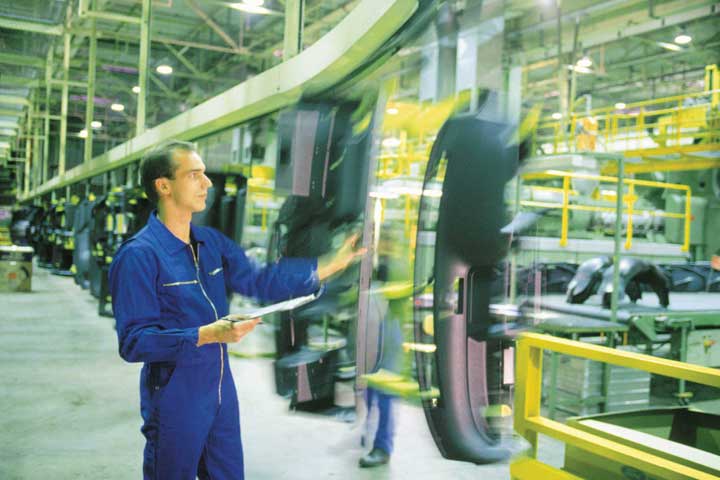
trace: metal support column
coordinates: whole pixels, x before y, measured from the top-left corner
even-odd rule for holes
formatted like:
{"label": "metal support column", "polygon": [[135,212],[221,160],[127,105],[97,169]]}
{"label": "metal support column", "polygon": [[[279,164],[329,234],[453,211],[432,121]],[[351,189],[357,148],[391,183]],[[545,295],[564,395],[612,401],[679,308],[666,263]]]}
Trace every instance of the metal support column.
{"label": "metal support column", "polygon": [[[560,121],[561,131],[567,132],[568,116],[569,112],[568,105],[568,73],[562,52],[562,11],[561,0],[556,0],[557,14],[557,40],[558,70],[558,99],[559,103],[558,107],[558,111],[562,116]],[[564,140],[567,146],[567,133],[564,133]],[[557,150],[558,146],[556,144],[554,153],[559,153]]]}
{"label": "metal support column", "polygon": [[93,130],[92,125],[94,114],[94,98],[95,88],[96,66],[96,52],[97,48],[96,27],[96,21],[94,17],[91,20],[91,29],[89,39],[88,72],[87,77],[87,93],[85,127],[86,133],[84,148],[84,154],[83,163],[89,163],[92,158],[93,144]]}
{"label": "metal support column", "polygon": [[25,130],[25,138],[26,142],[25,147],[25,158],[23,182],[23,194],[27,195],[30,188],[30,165],[32,158],[32,144],[33,138],[32,134],[33,126],[34,102],[31,101],[28,109],[27,120]]}
{"label": "metal support column", "polygon": [[302,43],[304,16],[304,0],[287,0],[285,6],[285,18],[283,44],[283,61],[287,60],[297,55],[302,49]]}
{"label": "metal support column", "polygon": [[151,0],[143,0],[142,5],[142,12],[140,28],[140,46],[138,70],[138,85],[140,90],[137,95],[136,130],[136,135],[140,135],[145,129],[148,70],[149,63],[150,43],[151,2]]}
{"label": "metal support column", "polygon": [[[511,304],[515,304],[517,293],[517,271],[518,255],[517,248],[512,248],[510,256],[509,294],[508,303]],[[515,202],[513,216],[517,216],[521,210],[520,205],[521,199],[522,175],[518,174],[515,180]]]}
{"label": "metal support column", "polygon": [[[42,160],[40,146],[41,139],[40,122],[34,122],[33,141],[33,151],[32,180],[31,189],[35,189],[40,185],[41,179],[41,174]],[[39,95],[36,90],[34,105],[36,114],[39,110]]]}
{"label": "metal support column", "polygon": [[455,13],[452,10],[450,6],[446,3],[441,6],[436,19],[435,24],[438,41],[438,60],[436,76],[437,82],[435,99],[442,100],[455,96],[456,91],[457,61],[457,50],[459,23]]}
{"label": "metal support column", "polygon": [[52,91],[52,75],[54,56],[54,46],[52,43],[48,49],[46,62],[45,81],[45,108],[44,131],[45,136],[43,145],[42,168],[42,173],[41,184],[44,184],[48,180],[49,158],[50,128],[50,99]]}
{"label": "metal support column", "polygon": [[66,22],[66,30],[63,36],[63,80],[62,91],[60,129],[59,148],[58,175],[63,175],[65,171],[66,156],[67,126],[69,75],[71,38],[69,31],[69,23],[70,11],[68,11],[68,18]]}
{"label": "metal support column", "polygon": [[[687,352],[688,348],[687,346],[689,330],[691,326],[690,322],[683,322],[680,329],[680,341],[679,356],[678,360],[681,362],[687,362]],[[677,396],[682,404],[688,404],[690,398],[693,394],[686,392],[686,379],[678,379],[678,389]]]}
{"label": "metal support column", "polygon": [[[505,106],[505,113],[511,124],[516,125],[518,130],[518,142],[521,134],[519,130],[521,121],[520,121],[522,106],[521,102],[522,94],[522,67],[518,65],[508,67],[505,77],[505,94],[503,99]],[[517,273],[518,253],[517,248],[512,248],[510,255],[509,294],[508,303],[514,304],[517,296]],[[520,205],[521,199],[522,175],[517,174],[515,181],[515,202],[513,210],[513,217],[519,214],[521,210]],[[476,98],[472,107],[477,109],[477,98]],[[477,97],[477,89],[473,89],[473,96]]]}
{"label": "metal support column", "polygon": [[619,265],[621,254],[621,244],[622,218],[624,194],[624,155],[619,155],[617,159],[617,184],[616,213],[614,239],[613,270],[613,285],[611,295],[611,322],[617,322],[617,314],[619,295],[620,276]]}

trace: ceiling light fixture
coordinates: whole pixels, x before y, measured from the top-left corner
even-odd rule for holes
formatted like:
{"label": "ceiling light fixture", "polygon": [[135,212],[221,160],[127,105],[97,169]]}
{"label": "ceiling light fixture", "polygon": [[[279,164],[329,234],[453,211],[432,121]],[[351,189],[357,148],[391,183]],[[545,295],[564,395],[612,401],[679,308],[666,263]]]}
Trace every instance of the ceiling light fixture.
{"label": "ceiling light fixture", "polygon": [[139,94],[141,90],[139,86],[133,86],[132,88],[132,92],[136,94]]}
{"label": "ceiling light fixture", "polygon": [[259,7],[263,5],[264,4],[264,0],[242,0],[242,3],[252,7]]}
{"label": "ceiling light fixture", "polygon": [[389,107],[388,109],[387,107],[386,113],[390,115],[396,115],[400,112],[399,111],[397,108],[393,107]]}
{"label": "ceiling light fixture", "polygon": [[91,127],[94,129],[98,129],[102,127],[102,122],[95,120],[91,122]]}
{"label": "ceiling light fixture", "polygon": [[567,65],[568,69],[575,72],[585,74],[591,74],[595,72],[590,68],[577,65]]}
{"label": "ceiling light fixture", "polygon": [[[247,13],[265,15],[273,15],[280,16],[284,15],[281,12],[269,9],[261,6],[264,2],[260,2],[257,0],[253,0],[245,1],[245,0],[241,3],[231,3],[225,4],[231,8]],[[258,3],[260,5],[254,5]]]}
{"label": "ceiling light fixture", "polygon": [[116,103],[112,103],[110,107],[112,111],[120,112],[124,111],[125,108],[123,104]]}
{"label": "ceiling light fixture", "polygon": [[86,138],[88,137],[88,133],[87,130],[83,129],[76,135],[81,138]]}
{"label": "ceiling light fixture", "polygon": [[164,75],[169,75],[173,73],[173,69],[170,65],[163,64],[159,65],[158,65],[156,69],[157,73]]}
{"label": "ceiling light fixture", "polygon": [[592,67],[593,63],[592,59],[586,55],[579,59],[578,60],[576,64],[578,67],[587,68]]}
{"label": "ceiling light fixture", "polygon": [[556,120],[560,120],[562,118],[562,114],[560,112],[556,112],[552,114],[551,117]]}
{"label": "ceiling light fixture", "polygon": [[692,37],[683,29],[680,34],[678,34],[674,39],[675,44],[683,45],[690,44],[688,43],[692,42]]}
{"label": "ceiling light fixture", "polygon": [[401,144],[401,140],[397,138],[393,137],[389,137],[391,138],[387,138],[382,141],[382,146],[388,148],[396,148],[400,146]]}
{"label": "ceiling light fixture", "polygon": [[613,106],[618,110],[623,110],[626,108],[626,104],[622,102],[618,102]]}

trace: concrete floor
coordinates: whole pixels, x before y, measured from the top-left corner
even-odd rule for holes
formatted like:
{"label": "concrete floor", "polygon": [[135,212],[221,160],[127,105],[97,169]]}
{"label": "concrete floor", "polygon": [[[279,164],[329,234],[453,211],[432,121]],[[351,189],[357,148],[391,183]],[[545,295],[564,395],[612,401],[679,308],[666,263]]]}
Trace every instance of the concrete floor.
{"label": "concrete floor", "polygon": [[[0,478],[5,480],[60,479],[141,479],[141,456],[143,441],[140,431],[138,388],[139,365],[125,363],[118,356],[113,320],[98,316],[96,300],[76,286],[71,278],[56,277],[36,267],[31,294],[0,294],[0,303],[3,313],[0,323],[0,446]],[[274,394],[271,360],[231,358],[231,364],[238,386],[248,479],[289,479],[296,480],[325,478],[378,479],[509,479],[508,464],[480,466],[442,459],[431,439],[421,409],[404,403],[398,406],[396,452],[388,466],[372,470],[358,470],[356,461],[364,453],[359,447],[360,427],[333,419],[290,412],[286,401]],[[562,459],[562,444],[543,438],[540,448],[541,457],[558,467]]]}

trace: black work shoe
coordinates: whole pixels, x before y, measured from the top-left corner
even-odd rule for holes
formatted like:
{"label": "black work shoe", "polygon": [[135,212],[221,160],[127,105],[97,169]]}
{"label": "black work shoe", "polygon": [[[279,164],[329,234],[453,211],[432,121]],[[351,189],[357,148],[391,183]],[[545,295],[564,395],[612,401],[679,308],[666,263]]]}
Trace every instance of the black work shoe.
{"label": "black work shoe", "polygon": [[381,449],[377,448],[373,448],[371,452],[370,452],[359,460],[359,464],[360,468],[369,468],[376,467],[382,465],[387,464],[390,458],[389,454]]}

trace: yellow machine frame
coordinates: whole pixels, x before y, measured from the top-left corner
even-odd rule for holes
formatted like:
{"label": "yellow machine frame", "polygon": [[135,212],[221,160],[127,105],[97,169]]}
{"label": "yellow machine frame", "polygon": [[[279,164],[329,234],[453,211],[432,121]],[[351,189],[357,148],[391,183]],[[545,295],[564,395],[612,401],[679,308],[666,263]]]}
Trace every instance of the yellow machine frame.
{"label": "yellow machine frame", "polygon": [[[628,190],[623,199],[626,208],[621,212],[628,215],[625,249],[630,249],[632,245],[633,230],[632,215],[636,213],[684,220],[684,240],[681,250],[685,252],[689,251],[690,237],[690,224],[692,220],[691,207],[691,188],[686,185],[625,178],[622,183],[628,186]],[[616,208],[599,206],[570,204],[570,197],[578,193],[570,187],[570,179],[596,180],[600,182],[617,184],[618,177],[568,172],[552,170],[544,172],[525,175],[523,179],[544,179],[556,177],[563,179],[563,188],[531,186],[531,188],[562,192],[563,200],[561,204],[547,202],[529,201],[521,201],[519,205],[527,207],[550,208],[561,208],[561,222],[560,246],[566,246],[568,242],[569,210],[616,212]],[[685,213],[675,213],[634,210],[634,204],[637,199],[635,192],[635,186],[658,188],[685,192]]]}
{"label": "yellow machine frame", "polygon": [[543,351],[547,350],[628,368],[638,369],[667,377],[690,381],[720,389],[720,371],[711,368],[569,340],[541,334],[523,333],[518,337],[517,348],[516,388],[514,411],[514,429],[531,443],[531,457],[516,459],[510,466],[512,479],[517,480],[542,478],[547,479],[578,479],[581,478],[536,460],[539,434],[544,434],[616,462],[639,469],[658,479],[675,480],[697,479],[706,480],[717,478],[715,476],[569,426],[542,416],[541,411],[542,366]]}

